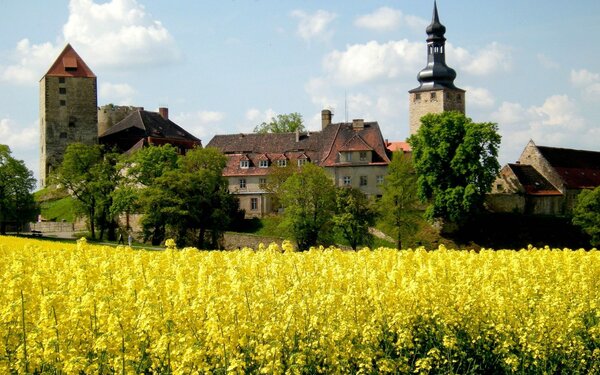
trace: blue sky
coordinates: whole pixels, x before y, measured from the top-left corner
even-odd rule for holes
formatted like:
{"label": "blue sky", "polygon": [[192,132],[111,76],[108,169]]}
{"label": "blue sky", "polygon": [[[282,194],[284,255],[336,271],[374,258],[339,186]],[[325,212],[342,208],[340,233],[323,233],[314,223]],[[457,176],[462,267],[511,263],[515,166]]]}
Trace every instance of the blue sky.
{"label": "blue sky", "polygon": [[[163,106],[169,107],[171,119],[208,143],[215,134],[251,132],[254,126],[279,113],[300,112],[309,130],[319,130],[321,108],[333,109],[335,121],[357,118],[379,122],[385,139],[404,140],[408,134],[408,90],[418,86],[416,75],[426,62],[425,28],[431,19],[433,1],[415,0],[377,1],[177,0],[95,0],[3,0],[1,5],[3,22],[0,39],[0,143],[8,144],[17,158],[24,160],[37,177],[39,160],[39,81],[66,44],[70,42],[98,77],[98,103],[142,106],[151,111]],[[600,150],[600,54],[596,39],[600,32],[600,4],[597,0],[559,1],[508,0],[491,2],[478,0],[438,0],[439,17],[447,29],[447,64],[457,71],[456,85],[467,90],[467,115],[476,120],[497,122],[503,138],[500,153],[501,164],[516,160],[529,138],[539,145]]]}

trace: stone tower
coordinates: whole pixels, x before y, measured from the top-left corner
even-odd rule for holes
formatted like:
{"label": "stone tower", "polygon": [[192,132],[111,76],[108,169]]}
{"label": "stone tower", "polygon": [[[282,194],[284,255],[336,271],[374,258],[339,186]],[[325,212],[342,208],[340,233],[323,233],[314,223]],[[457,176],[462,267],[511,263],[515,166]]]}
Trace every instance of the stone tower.
{"label": "stone tower", "polygon": [[89,144],[97,144],[98,138],[97,77],[68,43],[40,82],[40,182],[42,187],[46,186],[48,176],[61,164],[65,150],[68,144],[78,142]]}
{"label": "stone tower", "polygon": [[421,86],[409,91],[409,109],[410,135],[414,134],[419,130],[421,117],[429,113],[440,113],[446,111],[457,111],[465,113],[465,90],[455,87],[454,82],[457,73],[445,63],[445,36],[446,28],[440,23],[435,0],[432,21],[426,29],[427,35],[427,66],[419,72],[417,78]]}

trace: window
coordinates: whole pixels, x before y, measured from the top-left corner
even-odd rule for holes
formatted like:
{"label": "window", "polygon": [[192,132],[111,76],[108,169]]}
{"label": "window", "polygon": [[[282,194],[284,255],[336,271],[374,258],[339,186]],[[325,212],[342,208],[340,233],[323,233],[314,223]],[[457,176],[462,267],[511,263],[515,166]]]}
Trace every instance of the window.
{"label": "window", "polygon": [[350,152],[346,152],[345,154],[344,152],[344,157],[346,162],[351,162],[352,160],[352,153]]}
{"label": "window", "polygon": [[64,94],[62,95],[66,94],[66,88],[62,87],[60,87],[59,90],[59,94]]}
{"label": "window", "polygon": [[433,101],[436,100],[436,92],[432,92],[430,95],[430,99]]}
{"label": "window", "polygon": [[59,102],[60,106],[66,106],[66,101],[64,100],[60,100]]}
{"label": "window", "polygon": [[377,185],[382,185],[384,182],[384,177],[383,175],[380,175],[376,176],[376,181]]}
{"label": "window", "polygon": [[66,139],[67,137],[67,133],[65,132],[61,132],[59,136],[61,139]]}
{"label": "window", "polygon": [[259,187],[261,188],[265,188],[267,183],[267,179],[265,178],[259,178]]}
{"label": "window", "polygon": [[280,167],[285,167],[287,164],[287,160],[285,159],[281,159],[277,161],[277,165]]}
{"label": "window", "polygon": [[360,161],[367,161],[367,152],[365,151],[361,151],[359,155]]}
{"label": "window", "polygon": [[262,168],[268,168],[269,164],[269,161],[267,160],[260,160],[259,163],[259,167]]}
{"label": "window", "polygon": [[241,160],[240,163],[240,167],[245,169],[249,168],[249,160]]}
{"label": "window", "polygon": [[258,198],[251,198],[251,210],[257,210],[258,208]]}
{"label": "window", "polygon": [[72,122],[69,122],[68,126],[71,128],[75,128],[76,126],[75,122],[71,121]]}
{"label": "window", "polygon": [[368,182],[367,176],[360,176],[360,186],[367,186],[367,180]]}
{"label": "window", "polygon": [[297,164],[298,166],[302,166],[306,163],[306,159],[299,159],[297,160]]}
{"label": "window", "polygon": [[351,184],[351,177],[349,176],[344,176],[343,179],[343,185],[346,186],[350,186]]}
{"label": "window", "polygon": [[64,84],[65,82],[65,77],[59,77],[59,84]]}
{"label": "window", "polygon": [[420,93],[416,93],[415,96],[415,100],[421,100],[421,95]]}
{"label": "window", "polygon": [[246,179],[239,179],[239,188],[241,189],[245,189],[246,187]]}

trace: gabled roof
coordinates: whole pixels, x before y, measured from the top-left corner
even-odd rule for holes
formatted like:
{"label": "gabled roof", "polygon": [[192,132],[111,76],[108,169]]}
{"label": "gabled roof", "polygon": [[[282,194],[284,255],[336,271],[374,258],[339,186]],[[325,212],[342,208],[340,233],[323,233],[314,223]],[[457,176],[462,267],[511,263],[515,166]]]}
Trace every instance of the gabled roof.
{"label": "gabled roof", "polygon": [[368,145],[365,141],[359,134],[355,134],[352,138],[345,143],[338,151],[343,151],[347,152],[352,151],[372,151],[373,149],[372,147]]}
{"label": "gabled roof", "polygon": [[102,138],[119,133],[132,128],[136,128],[142,131],[145,137],[163,138],[186,141],[192,141],[200,143],[200,139],[191,134],[170,120],[163,118],[159,113],[142,110],[138,110],[131,113],[121,121],[110,128],[99,137]]}
{"label": "gabled roof", "polygon": [[541,146],[536,146],[539,151],[544,158],[556,171],[564,182],[567,188],[575,189],[594,188],[600,185],[600,152]]}
{"label": "gabled roof", "polygon": [[393,141],[391,142],[386,142],[386,148],[391,152],[400,151],[407,152],[411,152],[411,147],[409,143],[408,142],[398,141]]}
{"label": "gabled roof", "polygon": [[334,166],[340,163],[338,159],[338,152],[343,151],[346,144],[352,144],[356,141],[361,140],[369,147],[368,151],[372,151],[371,165],[389,165],[390,159],[387,153],[386,145],[377,122],[365,122],[363,128],[357,130],[353,128],[352,123],[342,123],[329,125],[325,130],[335,130],[335,134],[332,142],[328,144],[324,152],[325,156],[320,165],[325,167]]}
{"label": "gabled roof", "polygon": [[62,77],[73,77],[96,78],[95,74],[91,70],[84,61],[77,53],[70,44],[67,44],[63,50],[47,72],[45,76]]}
{"label": "gabled roof", "polygon": [[561,195],[561,192],[557,189],[531,165],[519,164],[508,164],[508,165],[527,194],[532,195]]}

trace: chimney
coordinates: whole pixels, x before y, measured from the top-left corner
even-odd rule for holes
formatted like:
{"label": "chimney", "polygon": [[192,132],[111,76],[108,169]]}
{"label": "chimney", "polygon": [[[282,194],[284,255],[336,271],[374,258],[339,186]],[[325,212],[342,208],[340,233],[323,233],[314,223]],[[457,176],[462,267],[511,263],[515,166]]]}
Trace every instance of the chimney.
{"label": "chimney", "polygon": [[169,119],[168,112],[168,108],[166,107],[159,107],[159,113],[163,119],[167,120]]}
{"label": "chimney", "polygon": [[364,129],[364,120],[362,119],[353,119],[352,123],[352,127],[354,129],[352,130],[359,131]]}
{"label": "chimney", "polygon": [[333,115],[331,111],[327,109],[323,109],[321,113],[322,117],[322,130],[324,130],[327,126],[331,124]]}
{"label": "chimney", "polygon": [[298,129],[296,129],[295,132],[295,141],[296,143],[300,141],[300,133]]}

